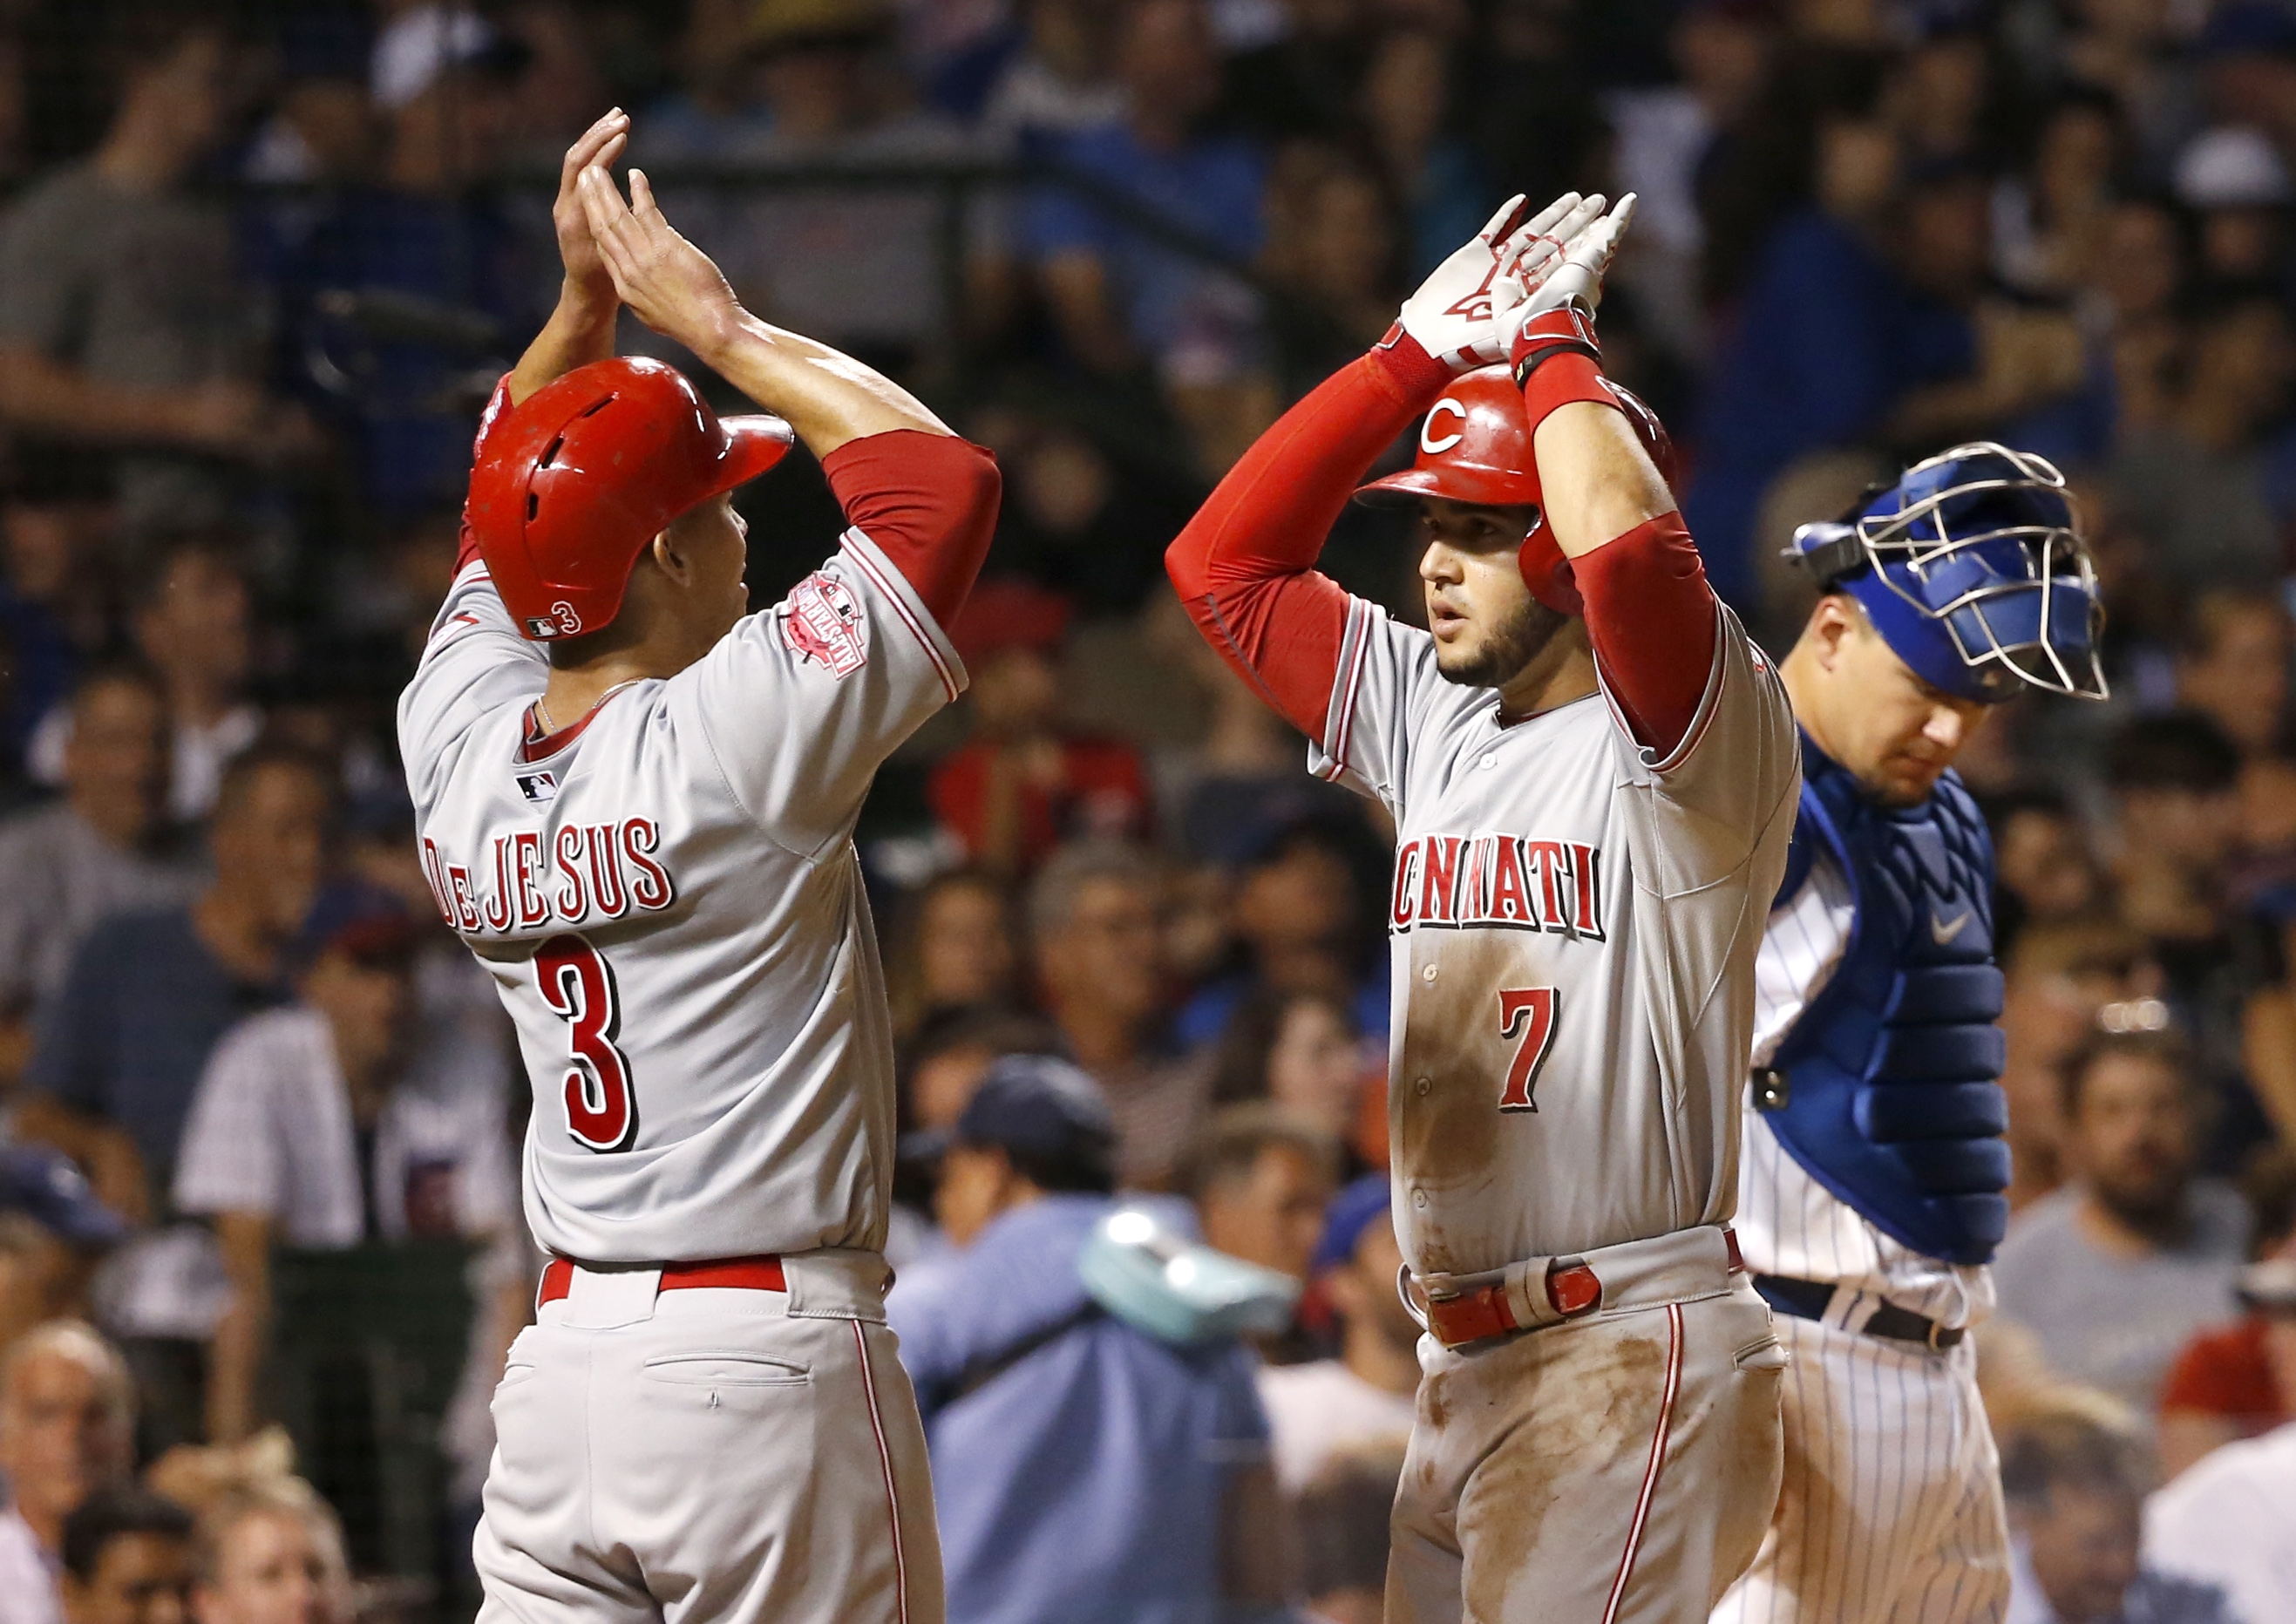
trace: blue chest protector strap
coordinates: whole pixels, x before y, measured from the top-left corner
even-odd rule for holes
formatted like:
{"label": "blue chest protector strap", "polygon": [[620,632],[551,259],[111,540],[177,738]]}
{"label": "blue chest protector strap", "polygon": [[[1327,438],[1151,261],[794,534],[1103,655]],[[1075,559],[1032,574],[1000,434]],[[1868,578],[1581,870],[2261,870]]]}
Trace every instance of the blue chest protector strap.
{"label": "blue chest protector strap", "polygon": [[1886,809],[1864,798],[1851,775],[1803,739],[1805,782],[1782,901],[1796,892],[1823,852],[1849,878],[1856,917],[1841,963],[1782,1043],[1772,1065],[1786,1086],[1765,1092],[1765,1119],[1787,1151],[1815,1179],[1890,1237],[1923,1254],[1964,1265],[1988,1262],[2007,1227],[2006,1100],[1997,1082],[2004,1061],[2002,975],[1991,962],[1992,852],[1977,806],[1950,772],[1921,806]]}

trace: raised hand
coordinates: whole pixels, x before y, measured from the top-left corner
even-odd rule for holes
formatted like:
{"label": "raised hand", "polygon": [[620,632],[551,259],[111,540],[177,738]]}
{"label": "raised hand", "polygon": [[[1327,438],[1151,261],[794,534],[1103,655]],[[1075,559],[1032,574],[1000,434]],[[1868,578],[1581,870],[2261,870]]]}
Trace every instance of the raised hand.
{"label": "raised hand", "polygon": [[581,169],[577,186],[590,233],[617,295],[647,326],[699,353],[724,334],[742,312],[728,283],[715,262],[678,233],[664,217],[641,169],[629,171],[630,197],[627,202],[605,169],[594,162]]}
{"label": "raised hand", "polygon": [[629,115],[616,107],[598,119],[569,148],[562,161],[561,181],[551,213],[568,289],[588,303],[609,305],[617,298],[614,284],[600,256],[578,190],[579,176],[586,168],[610,168],[626,149],[630,125]]}
{"label": "raised hand", "polygon": [[1439,265],[1405,303],[1387,343],[1406,334],[1456,373],[1505,359],[1507,335],[1494,325],[1494,294],[1510,264],[1535,261],[1542,265],[1559,251],[1558,236],[1563,241],[1602,211],[1603,199],[1567,193],[1543,209],[1525,217],[1526,199],[1519,194],[1507,201],[1476,235]]}
{"label": "raised hand", "polygon": [[1591,310],[1600,306],[1603,280],[1634,210],[1637,196],[1628,193],[1604,215],[1599,193],[1561,217],[1559,230],[1538,234],[1527,225],[1502,242],[1499,254],[1508,268],[1493,290],[1493,323],[1501,331],[1501,357],[1524,322],[1575,302]]}

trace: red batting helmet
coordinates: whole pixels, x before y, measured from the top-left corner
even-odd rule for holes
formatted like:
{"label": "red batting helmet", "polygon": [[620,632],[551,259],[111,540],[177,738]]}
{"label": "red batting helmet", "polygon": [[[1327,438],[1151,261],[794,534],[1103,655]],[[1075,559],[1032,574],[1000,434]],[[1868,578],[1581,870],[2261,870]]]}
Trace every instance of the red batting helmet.
{"label": "red batting helmet", "polygon": [[496,586],[523,636],[545,642],[602,629],[618,615],[635,562],[645,548],[677,515],[771,469],[789,450],[793,432],[782,419],[763,414],[718,418],[680,373],[660,361],[618,357],[583,365],[537,391],[489,431],[472,481],[466,513]]}
{"label": "red batting helmet", "polygon": [[[1473,370],[1456,379],[1423,422],[1414,467],[1365,485],[1356,493],[1359,500],[1389,505],[1431,496],[1479,506],[1544,505],[1524,398],[1504,365]],[[1525,538],[1519,559],[1525,582],[1541,602],[1562,613],[1584,612],[1569,562],[1555,545],[1542,512]],[[1669,434],[1652,412],[1629,391],[1604,379],[1662,477],[1673,484],[1677,457]]]}

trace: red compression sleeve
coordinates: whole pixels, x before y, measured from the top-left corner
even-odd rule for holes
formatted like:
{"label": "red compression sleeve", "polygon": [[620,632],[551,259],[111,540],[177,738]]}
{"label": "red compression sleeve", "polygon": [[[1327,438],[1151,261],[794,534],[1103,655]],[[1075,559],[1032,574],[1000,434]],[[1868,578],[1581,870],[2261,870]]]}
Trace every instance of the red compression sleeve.
{"label": "red compression sleeve", "polygon": [[865,532],[908,581],[934,618],[945,628],[961,608],[986,557],[998,514],[1002,480],[991,453],[958,437],[901,429],[850,440],[822,459],[824,472],[851,524]]}
{"label": "red compression sleeve", "polygon": [[1450,381],[1450,373],[1406,337],[1368,354],[1338,372],[1290,409],[1242,457],[1166,552],[1167,572],[1206,640],[1285,718],[1312,739],[1321,739],[1337,673],[1348,600],[1339,585],[1311,569],[1324,542],[1365,471]]}
{"label": "red compression sleeve", "polygon": [[1719,620],[1716,600],[1705,578],[1700,557],[1677,512],[1646,521],[1572,562],[1592,644],[1606,684],[1640,742],[1663,758],[1671,754],[1685,739],[1705,695],[1717,645]]}

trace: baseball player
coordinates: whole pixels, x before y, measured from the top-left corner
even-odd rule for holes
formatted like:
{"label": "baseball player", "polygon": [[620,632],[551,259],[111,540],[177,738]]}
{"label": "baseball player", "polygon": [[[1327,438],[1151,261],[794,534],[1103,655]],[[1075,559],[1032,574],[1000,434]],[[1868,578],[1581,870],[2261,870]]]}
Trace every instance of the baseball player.
{"label": "baseball player", "polygon": [[1969,1330],[1993,1307],[1988,1263],[2007,1225],[2001,977],[1992,960],[1993,853],[1984,821],[1949,765],[1991,705],[2029,689],[2103,699],[2097,587],[2056,470],[2039,457],[1983,442],[1955,447],[1860,500],[1845,522],[1802,527],[1791,553],[1824,589],[1781,672],[1803,734],[1804,790],[1788,868],[1761,946],[1737,1222],[1744,1257],[1793,1357],[1784,1390],[1786,1461],[1777,1512],[1754,1565],[1713,1615],[1729,1624],[1956,1624],[2003,1618],[2011,1584],[1997,1458],[1976,1386]]}
{"label": "baseball player", "polygon": [[[1393,1519],[1386,1608],[1390,1624],[1573,1624],[1701,1620],[1755,1553],[1778,1482],[1780,1349],[1723,1224],[1735,1201],[1737,1120],[1761,918],[1784,866],[1799,781],[1792,717],[1775,674],[1710,591],[1659,467],[1670,455],[1654,418],[1602,378],[1590,307],[1631,199],[1608,217],[1571,193],[1514,232],[1519,198],[1432,275],[1377,348],[1322,384],[1256,443],[1168,551],[1169,573],[1205,637],[1310,740],[1314,769],[1381,801],[1398,829],[1389,911],[1395,988],[1390,1097],[1394,1208],[1412,1300],[1426,1325],[1415,1425]],[[1368,463],[1416,418],[1416,463],[1358,494],[1419,505],[1428,631],[1399,625],[1311,569],[1322,540]]]}
{"label": "baseball player", "polygon": [[[944,1603],[922,1433],[882,1309],[895,1106],[886,997],[850,831],[875,766],[965,683],[945,632],[984,555],[998,499],[995,466],[895,385],[846,357],[747,315],[710,261],[670,227],[636,170],[627,204],[607,173],[629,126],[611,113],[568,152],[554,216],[567,275],[557,312],[501,386],[480,431],[459,570],[398,717],[425,865],[443,914],[491,973],[514,1021],[535,1103],[522,1156],[526,1216],[551,1260],[493,1403],[498,1433],[475,1549],[488,1620],[938,1624]],[[743,529],[728,494],[783,455],[792,434],[817,455],[851,522],[832,556],[770,611],[746,613]],[[683,376],[655,362],[611,358],[618,307],[682,344],[775,416],[718,418]]]}

